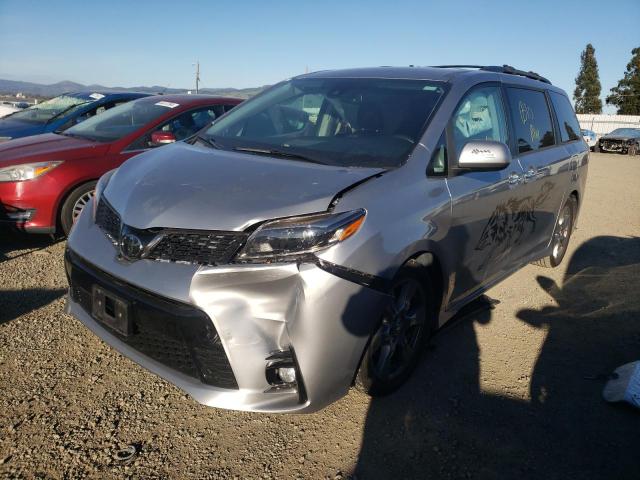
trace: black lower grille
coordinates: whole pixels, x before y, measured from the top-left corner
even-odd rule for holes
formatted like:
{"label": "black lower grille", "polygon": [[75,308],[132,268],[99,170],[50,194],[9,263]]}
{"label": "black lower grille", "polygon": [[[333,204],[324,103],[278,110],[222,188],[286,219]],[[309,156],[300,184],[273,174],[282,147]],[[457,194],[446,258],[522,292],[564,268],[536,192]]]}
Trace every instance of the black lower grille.
{"label": "black lower grille", "polygon": [[131,319],[133,323],[133,334],[125,336],[103,324],[104,328],[131,347],[168,367],[213,386],[230,389],[238,389],[237,384],[219,336],[209,317],[202,311],[190,305],[165,299],[120,281],[88,264],[68,250],[66,256],[67,270],[72,298],[88,313],[92,313],[92,286],[97,285],[129,302]]}
{"label": "black lower grille", "polygon": [[233,232],[216,231],[212,232],[168,232],[151,251],[148,258],[158,260],[194,263],[205,265],[219,265],[228,263],[246,240],[247,235],[241,232]]}

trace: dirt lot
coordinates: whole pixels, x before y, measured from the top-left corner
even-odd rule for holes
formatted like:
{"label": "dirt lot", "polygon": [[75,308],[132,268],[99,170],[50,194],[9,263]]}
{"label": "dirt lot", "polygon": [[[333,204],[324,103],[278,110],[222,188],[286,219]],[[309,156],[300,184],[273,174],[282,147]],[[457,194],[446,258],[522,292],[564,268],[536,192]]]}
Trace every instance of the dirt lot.
{"label": "dirt lot", "polygon": [[[178,478],[412,478],[605,478],[609,479],[640,478],[640,412],[624,405],[609,405],[600,398],[605,375],[620,365],[640,358],[640,157],[593,155],[581,219],[562,267],[552,270],[529,266],[489,292],[489,297],[501,301],[494,309],[475,312],[449,326],[436,336],[411,382],[394,395],[374,401],[355,391],[322,412],[306,416],[247,414],[201,407],[174,387],[147,372],[106,346],[74,319],[62,313],[66,286],[62,258],[64,242],[53,244],[45,238],[4,237],[0,242],[0,475],[9,477]],[[117,461],[118,450],[133,444],[138,454],[128,463]]]}

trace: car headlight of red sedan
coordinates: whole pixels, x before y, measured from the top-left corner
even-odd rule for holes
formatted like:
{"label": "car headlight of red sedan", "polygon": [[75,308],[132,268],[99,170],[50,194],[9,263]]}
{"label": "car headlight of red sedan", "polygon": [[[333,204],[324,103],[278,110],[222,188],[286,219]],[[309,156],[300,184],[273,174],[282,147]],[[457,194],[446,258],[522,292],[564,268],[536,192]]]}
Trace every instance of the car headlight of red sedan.
{"label": "car headlight of red sedan", "polygon": [[22,164],[6,167],[0,169],[0,182],[16,182],[32,180],[48,172],[63,163],[62,161],[50,161],[48,162],[42,162]]}

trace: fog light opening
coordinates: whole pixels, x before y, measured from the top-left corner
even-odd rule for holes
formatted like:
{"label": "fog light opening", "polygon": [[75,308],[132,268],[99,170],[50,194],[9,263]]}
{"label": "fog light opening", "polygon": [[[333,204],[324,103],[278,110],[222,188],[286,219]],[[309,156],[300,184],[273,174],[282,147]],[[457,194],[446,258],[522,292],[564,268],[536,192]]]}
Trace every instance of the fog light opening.
{"label": "fog light opening", "polygon": [[269,387],[264,393],[298,392],[299,403],[307,402],[307,397],[303,379],[297,361],[294,349],[290,346],[287,350],[282,350],[271,352],[269,356],[265,359],[267,362],[265,370],[265,374]]}
{"label": "fog light opening", "polygon": [[299,377],[291,350],[274,351],[266,358],[267,362],[265,374],[267,381],[271,387],[270,391],[275,391],[285,389],[293,389],[297,387]]}
{"label": "fog light opening", "polygon": [[291,367],[281,367],[276,369],[276,374],[283,383],[288,384],[296,384],[296,373],[295,368]]}
{"label": "fog light opening", "polygon": [[14,222],[26,222],[30,220],[33,216],[36,210],[32,209],[22,209],[15,207],[7,205],[0,205],[0,220],[2,216],[6,220]]}

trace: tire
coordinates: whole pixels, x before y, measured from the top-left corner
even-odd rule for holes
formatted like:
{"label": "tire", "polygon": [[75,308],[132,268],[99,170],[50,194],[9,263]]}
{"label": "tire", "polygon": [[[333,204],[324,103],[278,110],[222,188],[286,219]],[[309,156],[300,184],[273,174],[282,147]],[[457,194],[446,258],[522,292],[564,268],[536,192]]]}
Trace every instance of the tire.
{"label": "tire", "polygon": [[427,341],[435,329],[436,321],[435,308],[436,302],[429,285],[425,283],[425,269],[413,260],[403,266],[394,280],[391,289],[393,297],[392,304],[382,313],[380,322],[376,330],[372,335],[364,354],[356,379],[356,388],[372,396],[382,396],[397,390],[409,377],[415,368]]}
{"label": "tire", "polygon": [[639,148],[635,145],[633,145],[628,148],[628,154],[629,156],[633,156],[637,155],[638,149]]}
{"label": "tire", "polygon": [[555,268],[561,263],[565,255],[572,233],[578,206],[576,198],[572,195],[566,201],[558,217],[554,230],[552,241],[552,250],[551,255],[531,263],[535,265],[547,268]]}
{"label": "tire", "polygon": [[76,188],[68,195],[61,208],[60,213],[60,226],[63,233],[66,237],[68,235],[75,221],[88,201],[94,196],[95,187],[97,182],[94,181],[83,184]]}
{"label": "tire", "polygon": [[593,148],[593,152],[598,153],[601,151],[600,148],[599,144],[597,143]]}

